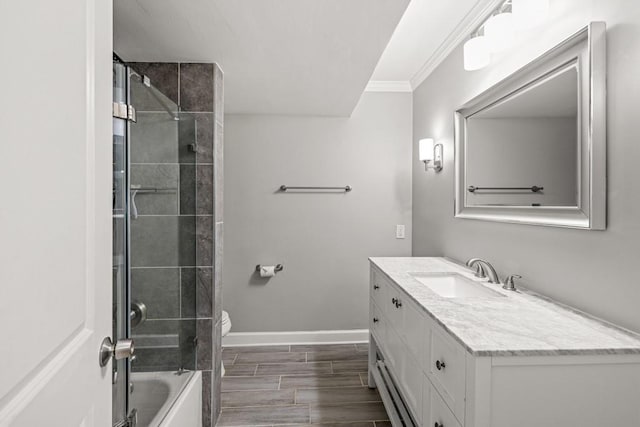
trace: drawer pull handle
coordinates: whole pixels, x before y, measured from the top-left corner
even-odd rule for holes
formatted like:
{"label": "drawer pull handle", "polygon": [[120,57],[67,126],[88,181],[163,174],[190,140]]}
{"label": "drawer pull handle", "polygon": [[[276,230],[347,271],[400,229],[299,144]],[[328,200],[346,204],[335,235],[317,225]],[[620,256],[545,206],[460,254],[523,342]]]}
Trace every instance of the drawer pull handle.
{"label": "drawer pull handle", "polygon": [[373,319],[373,323],[375,323],[379,322],[379,319],[374,317]]}
{"label": "drawer pull handle", "polygon": [[398,299],[396,302],[396,308],[398,308],[402,307],[402,304],[400,300]]}
{"label": "drawer pull handle", "polygon": [[378,285],[374,285],[373,288],[375,290],[377,290],[381,287]]}
{"label": "drawer pull handle", "polygon": [[398,300],[398,299],[394,297],[393,299],[392,297],[392,304],[393,304],[397,306]]}
{"label": "drawer pull handle", "polygon": [[438,371],[445,369],[446,366],[444,361],[437,360],[436,363],[436,367]]}
{"label": "drawer pull handle", "polygon": [[442,423],[436,422],[435,421],[434,427],[444,427],[444,425]]}

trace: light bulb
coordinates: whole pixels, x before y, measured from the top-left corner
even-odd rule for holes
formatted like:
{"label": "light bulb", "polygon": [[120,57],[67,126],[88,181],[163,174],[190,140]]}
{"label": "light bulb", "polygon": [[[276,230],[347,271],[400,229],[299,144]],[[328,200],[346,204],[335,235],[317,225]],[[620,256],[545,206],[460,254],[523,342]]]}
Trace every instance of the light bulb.
{"label": "light bulb", "polygon": [[513,43],[515,32],[515,28],[512,13],[506,12],[495,15],[488,19],[484,26],[484,34],[487,40],[489,50],[492,52],[499,52],[504,50],[509,47]]}
{"label": "light bulb", "polygon": [[490,52],[488,48],[487,41],[484,36],[478,36],[466,41],[463,48],[464,62],[464,69],[468,71],[478,70],[487,66],[490,62]]}
{"label": "light bulb", "polygon": [[431,162],[434,158],[434,139],[430,138],[427,138],[419,140],[419,157],[420,161],[427,162]]}
{"label": "light bulb", "polygon": [[547,16],[549,9],[549,0],[512,0],[512,10],[515,26],[519,29],[525,29],[532,28],[542,23]]}

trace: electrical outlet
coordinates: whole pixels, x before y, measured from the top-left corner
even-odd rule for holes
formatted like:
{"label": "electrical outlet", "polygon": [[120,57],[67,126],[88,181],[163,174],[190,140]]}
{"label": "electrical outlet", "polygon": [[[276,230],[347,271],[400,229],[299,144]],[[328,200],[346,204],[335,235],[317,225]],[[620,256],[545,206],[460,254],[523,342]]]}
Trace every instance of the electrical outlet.
{"label": "electrical outlet", "polygon": [[399,239],[404,239],[405,237],[405,226],[403,225],[397,225],[396,228],[396,238]]}

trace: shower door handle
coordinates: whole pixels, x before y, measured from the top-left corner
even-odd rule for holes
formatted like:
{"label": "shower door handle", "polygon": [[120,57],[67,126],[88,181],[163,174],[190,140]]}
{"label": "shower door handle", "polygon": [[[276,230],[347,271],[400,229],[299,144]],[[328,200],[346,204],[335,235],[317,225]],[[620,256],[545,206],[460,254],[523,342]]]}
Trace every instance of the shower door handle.
{"label": "shower door handle", "polygon": [[105,337],[101,344],[99,352],[99,365],[102,367],[106,366],[111,358],[118,360],[131,357],[135,353],[135,348],[133,340],[129,339],[118,340],[114,345],[110,337]]}

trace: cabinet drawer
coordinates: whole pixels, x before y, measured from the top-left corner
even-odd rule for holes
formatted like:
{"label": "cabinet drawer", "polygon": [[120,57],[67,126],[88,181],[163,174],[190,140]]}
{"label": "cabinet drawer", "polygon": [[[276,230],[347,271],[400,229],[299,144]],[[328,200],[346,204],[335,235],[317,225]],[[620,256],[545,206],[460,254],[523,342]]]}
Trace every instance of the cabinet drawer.
{"label": "cabinet drawer", "polygon": [[460,421],[464,422],[465,404],[465,376],[466,368],[464,348],[439,327],[434,325],[431,334],[429,364],[427,372],[432,383],[448,406]]}
{"label": "cabinet drawer", "polygon": [[403,329],[403,315],[405,299],[401,291],[394,286],[389,285],[386,290],[386,299],[381,307],[387,316],[390,324],[401,337],[404,332]]}
{"label": "cabinet drawer", "polygon": [[384,307],[386,291],[389,285],[387,281],[384,278],[382,274],[374,269],[372,269],[370,275],[370,297],[380,308]]}
{"label": "cabinet drawer", "polygon": [[370,307],[370,330],[375,336],[377,341],[382,345],[384,345],[385,339],[385,324],[386,320],[382,314],[381,311],[375,303],[371,302]]}
{"label": "cabinet drawer", "polygon": [[461,425],[456,418],[437,391],[426,377],[423,377],[423,402],[422,407],[423,411],[422,416],[422,425],[429,427],[461,427]]}

